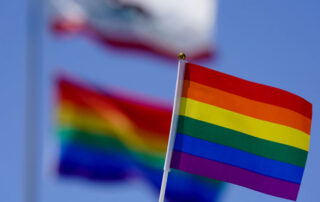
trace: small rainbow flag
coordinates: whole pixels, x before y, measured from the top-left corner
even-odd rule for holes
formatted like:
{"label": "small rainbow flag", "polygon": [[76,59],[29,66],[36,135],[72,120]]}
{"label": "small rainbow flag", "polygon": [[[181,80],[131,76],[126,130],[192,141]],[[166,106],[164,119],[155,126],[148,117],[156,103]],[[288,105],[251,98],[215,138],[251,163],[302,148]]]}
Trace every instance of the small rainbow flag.
{"label": "small rainbow flag", "polygon": [[236,184],[275,196],[293,200],[297,198],[307,158],[309,147],[312,112],[312,104],[302,98],[286,91],[272,87],[248,81],[193,64],[186,63],[177,128],[171,163],[171,167],[176,169],[206,177]]}
{"label": "small rainbow flag", "polygon": [[[110,182],[135,178],[144,179],[158,190],[160,189],[163,166],[169,133],[171,114],[171,108],[159,103],[148,104],[145,99],[137,99],[137,95],[129,97],[127,93],[119,94],[111,91],[101,90],[100,88],[70,79],[66,77],[62,77],[58,79],[58,96],[57,110],[58,128],[61,145],[59,172],[62,176],[73,176],[85,178],[90,180],[105,181]],[[180,171],[177,171],[170,176],[167,193],[167,200],[173,202],[179,202],[183,201],[192,202],[201,201],[205,202],[216,201],[221,188],[221,183],[213,180],[198,176],[185,173]]]}

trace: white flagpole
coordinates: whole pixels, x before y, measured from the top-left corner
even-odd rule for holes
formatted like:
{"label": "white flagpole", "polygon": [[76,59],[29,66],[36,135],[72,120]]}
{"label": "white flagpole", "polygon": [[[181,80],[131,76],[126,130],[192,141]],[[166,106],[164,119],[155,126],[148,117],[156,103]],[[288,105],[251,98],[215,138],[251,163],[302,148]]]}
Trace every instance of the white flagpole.
{"label": "white flagpole", "polygon": [[29,0],[27,6],[27,14],[26,18],[27,22],[26,39],[26,87],[25,124],[25,161],[24,180],[25,178],[24,187],[24,202],[37,202],[39,199],[39,194],[38,177],[40,169],[39,168],[39,159],[40,125],[39,123],[40,119],[40,98],[41,52],[41,29],[43,4],[43,0]]}
{"label": "white flagpole", "polygon": [[178,70],[176,84],[175,92],[173,109],[172,114],[171,127],[170,129],[169,140],[167,148],[166,156],[165,160],[164,169],[161,187],[159,199],[159,202],[164,202],[165,193],[167,184],[168,174],[170,170],[170,166],[172,157],[173,149],[176,133],[177,124],[178,116],[180,108],[180,103],[182,91],[183,82],[184,78],[185,66],[186,62],[185,59],[186,57],[184,53],[180,53],[179,56]]}

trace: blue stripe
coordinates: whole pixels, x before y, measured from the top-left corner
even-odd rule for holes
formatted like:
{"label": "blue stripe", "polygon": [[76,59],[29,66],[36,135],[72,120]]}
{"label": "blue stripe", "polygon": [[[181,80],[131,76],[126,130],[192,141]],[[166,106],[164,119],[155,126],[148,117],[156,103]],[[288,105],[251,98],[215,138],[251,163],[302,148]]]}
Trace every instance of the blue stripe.
{"label": "blue stripe", "polygon": [[109,152],[107,153],[94,148],[75,143],[70,143],[68,144],[62,144],[61,148],[59,172],[62,175],[83,176],[81,177],[96,180],[118,180],[128,178],[135,173],[132,173],[133,165],[132,159],[123,153],[115,152]]}
{"label": "blue stripe", "polygon": [[177,134],[175,142],[174,150],[186,153],[208,159],[228,164],[252,171],[261,174],[271,177],[296,183],[300,184],[302,179],[304,168],[299,167],[294,165],[270,159],[256,155],[250,153],[226,146],[203,140],[186,135],[181,134]]}
{"label": "blue stripe", "polygon": [[[131,177],[142,177],[156,190],[160,190],[161,184],[163,169],[155,169],[146,165],[135,162],[125,153],[119,152],[107,152],[85,145],[74,143],[69,143],[67,144],[62,144],[59,171],[62,176],[75,176],[85,178],[92,180],[111,182],[118,181],[124,181],[123,182]],[[222,184],[213,180],[190,174],[179,171],[174,171],[174,174],[169,177],[167,184],[166,197],[169,202],[196,202],[200,201],[205,202],[209,202],[216,201],[222,188]]]}

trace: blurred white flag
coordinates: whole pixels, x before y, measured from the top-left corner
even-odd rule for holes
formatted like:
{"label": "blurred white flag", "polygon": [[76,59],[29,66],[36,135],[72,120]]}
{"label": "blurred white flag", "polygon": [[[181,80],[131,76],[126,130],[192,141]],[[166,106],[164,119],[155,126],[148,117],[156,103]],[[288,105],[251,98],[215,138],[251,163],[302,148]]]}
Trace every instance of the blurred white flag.
{"label": "blurred white flag", "polygon": [[217,0],[51,0],[51,4],[53,9],[52,21],[54,30],[59,32],[86,33],[104,43],[117,47],[121,47],[145,50],[166,56],[176,58],[179,52],[185,52],[189,59],[197,59],[211,56],[214,49],[212,40],[215,29],[214,27],[216,19]]}

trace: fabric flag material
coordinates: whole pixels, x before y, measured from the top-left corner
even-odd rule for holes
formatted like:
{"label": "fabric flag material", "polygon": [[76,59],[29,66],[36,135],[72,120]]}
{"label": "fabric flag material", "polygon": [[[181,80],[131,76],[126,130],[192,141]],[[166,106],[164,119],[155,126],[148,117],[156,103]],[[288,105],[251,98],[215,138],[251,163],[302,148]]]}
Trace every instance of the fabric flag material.
{"label": "fabric flag material", "polygon": [[[143,179],[152,186],[156,188],[156,195],[160,187],[164,161],[169,132],[171,116],[171,112],[170,108],[163,104],[143,101],[136,96],[130,96],[124,93],[123,94],[102,90],[97,87],[70,79],[66,77],[62,77],[58,79],[58,92],[57,114],[58,126],[57,128],[61,143],[61,149],[59,169],[59,173],[63,176],[71,176],[80,177],[91,180],[108,182],[119,181],[135,178]],[[169,181],[167,193],[167,200],[173,202],[187,201],[192,202],[201,201],[205,202],[216,201],[221,188],[221,183],[210,179],[178,171],[173,173]]]}
{"label": "fabric flag material", "polygon": [[300,97],[280,89],[248,81],[213,70],[193,64],[186,63],[176,135],[171,163],[171,167],[176,169],[206,177],[236,184],[275,196],[293,200],[296,200],[306,163],[309,147],[312,112],[312,104]]}
{"label": "fabric flag material", "polygon": [[57,33],[83,33],[103,43],[114,47],[138,50],[155,53],[169,58],[176,59],[177,53],[182,51],[186,53],[190,59],[196,59],[207,58],[213,55],[214,49],[210,46],[216,17],[217,0],[185,0],[182,2],[178,0],[77,0],[51,0],[52,14],[52,24],[53,30]]}

